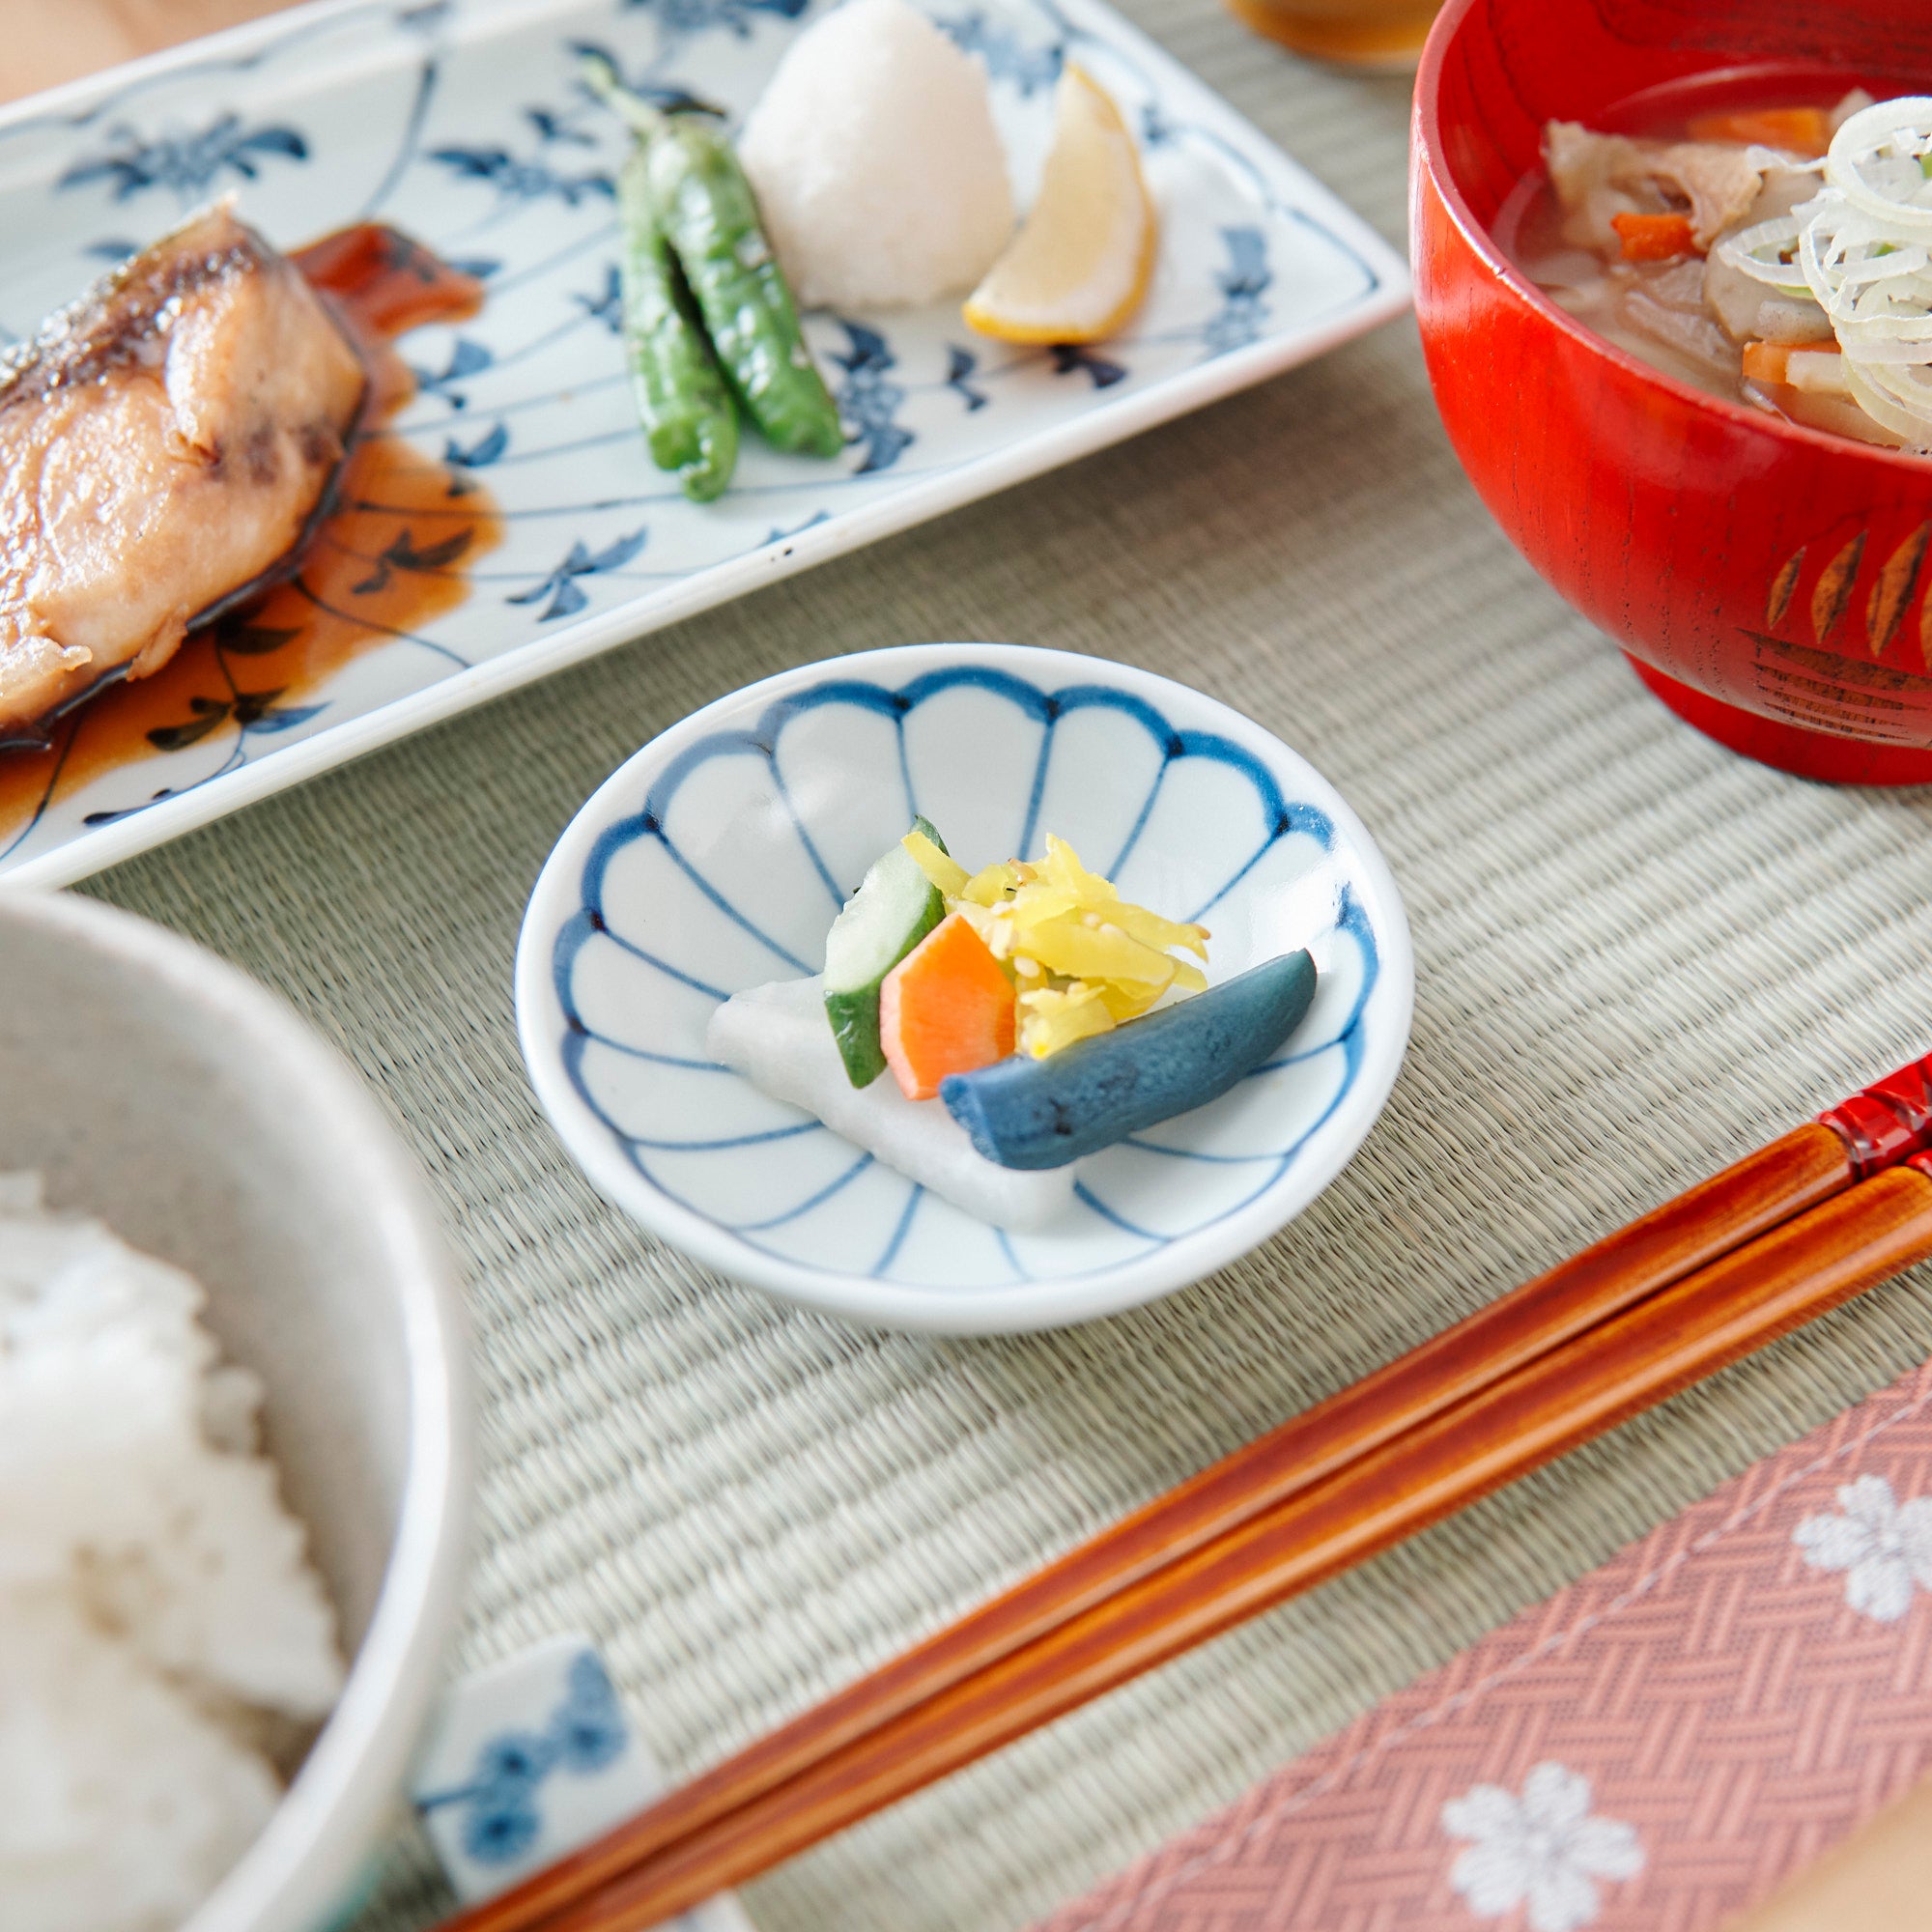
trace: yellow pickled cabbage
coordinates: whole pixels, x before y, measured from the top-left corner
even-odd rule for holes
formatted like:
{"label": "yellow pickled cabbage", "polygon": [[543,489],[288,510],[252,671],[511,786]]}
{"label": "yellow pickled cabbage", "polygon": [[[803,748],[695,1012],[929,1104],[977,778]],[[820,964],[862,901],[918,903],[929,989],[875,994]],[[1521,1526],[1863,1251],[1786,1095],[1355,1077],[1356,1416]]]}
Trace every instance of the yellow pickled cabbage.
{"label": "yellow pickled cabbage", "polygon": [[1045,987],[1018,994],[1022,1048],[1037,1057],[1044,1057],[1077,1039],[1112,1029],[1117,1023],[1097,985],[1078,983],[1063,991]]}
{"label": "yellow pickled cabbage", "polygon": [[933,886],[949,900],[958,897],[969,882],[969,876],[962,867],[924,834],[916,829],[903,836],[902,845]]}
{"label": "yellow pickled cabbage", "polygon": [[948,907],[964,918],[1011,975],[1018,990],[1019,1049],[1039,1058],[1151,1010],[1170,990],[1205,991],[1207,979],[1194,960],[1175,957],[1177,949],[1206,962],[1208,934],[1205,927],[1172,921],[1121,898],[1110,881],[1086,869],[1071,846],[1049,833],[1041,862],[1003,861],[972,875],[922,834],[913,831],[902,842]]}

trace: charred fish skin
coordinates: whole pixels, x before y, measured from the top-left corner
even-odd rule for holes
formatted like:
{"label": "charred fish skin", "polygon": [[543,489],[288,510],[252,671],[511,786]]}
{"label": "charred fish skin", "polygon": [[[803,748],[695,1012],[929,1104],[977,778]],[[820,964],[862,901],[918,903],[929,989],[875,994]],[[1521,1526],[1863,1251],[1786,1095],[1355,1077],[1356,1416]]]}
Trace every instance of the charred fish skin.
{"label": "charred fish skin", "polygon": [[202,213],[119,268],[0,361],[0,741],[18,740],[103,682],[151,674],[168,661],[189,630],[288,570],[328,500],[368,387],[362,358],[323,299],[286,259],[222,203]]}

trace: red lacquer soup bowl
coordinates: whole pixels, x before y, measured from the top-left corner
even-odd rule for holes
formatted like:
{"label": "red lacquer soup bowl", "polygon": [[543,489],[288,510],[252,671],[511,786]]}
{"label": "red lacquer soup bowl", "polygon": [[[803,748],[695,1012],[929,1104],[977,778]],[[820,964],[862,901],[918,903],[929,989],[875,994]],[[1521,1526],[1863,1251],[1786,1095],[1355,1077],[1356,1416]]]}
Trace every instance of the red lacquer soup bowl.
{"label": "red lacquer soup bowl", "polygon": [[1644,682],[1675,711],[1723,744],[1793,773],[1846,782],[1932,781],[1932,461],[1841,440],[1699,391],[1612,347],[1545,297],[1513,267],[1490,232],[1509,194],[1538,166],[1543,126],[1554,117],[1632,130],[1681,107],[1832,99],[1857,84],[1879,96],[1932,92],[1932,0],[1449,0],[1424,54],[1415,98],[1410,215],[1418,316],[1434,389],[1453,444],[1479,493],[1523,554],[1567,600],[1622,644]]}

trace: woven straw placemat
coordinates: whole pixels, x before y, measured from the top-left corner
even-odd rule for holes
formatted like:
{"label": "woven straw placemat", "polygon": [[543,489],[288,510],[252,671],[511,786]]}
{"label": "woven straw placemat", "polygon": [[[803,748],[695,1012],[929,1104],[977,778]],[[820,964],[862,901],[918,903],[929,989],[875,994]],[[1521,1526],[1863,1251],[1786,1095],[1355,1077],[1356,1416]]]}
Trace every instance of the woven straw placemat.
{"label": "woven straw placemat", "polygon": [[[429,1168],[471,1289],[484,1398],[479,1550],[456,1665],[472,1666],[566,1626],[597,1636],[660,1758],[688,1773],[1260,1430],[1932,1040],[1921,965],[1932,947],[1932,799],[1813,787],[1742,762],[1690,733],[1641,693],[1620,658],[1517,559],[1459,475],[1406,323],[1253,392],[1029,486],[624,649],[122,867],[89,889],[201,939],[285,993],[358,1065]],[[1240,1264],[1148,1311],[1062,1334],[959,1344],[850,1330],[712,1277],[605,1208],[563,1158],[526,1091],[512,1029],[509,970],[521,908],[548,849],[581,801],[622,757],[694,706],[803,660],[914,639],[1015,639],[1123,659],[1199,685],[1283,735],[1342,787],[1384,848],[1409,904],[1419,961],[1414,1047],[1387,1115],[1350,1169],[1294,1226]],[[1785,1440],[1932,1352],[1932,1275],[1893,1286],[1383,1559],[1029,1741],[766,1879],[747,1895],[765,1931],[1014,1927],[1237,1793],[1254,1778]],[[1321,72],[1250,38],[1208,0],[1128,0],[1141,23],[1394,238],[1402,229],[1407,84]],[[405,1932],[445,1903],[425,1854],[404,1837],[359,1932]]]}

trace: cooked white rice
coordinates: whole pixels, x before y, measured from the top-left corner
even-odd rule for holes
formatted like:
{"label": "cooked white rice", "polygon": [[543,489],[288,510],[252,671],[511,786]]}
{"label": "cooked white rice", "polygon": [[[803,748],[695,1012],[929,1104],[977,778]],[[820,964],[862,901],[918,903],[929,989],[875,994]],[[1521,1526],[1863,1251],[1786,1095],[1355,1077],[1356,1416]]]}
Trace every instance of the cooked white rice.
{"label": "cooked white rice", "polygon": [[254,1435],[261,1386],[247,1371],[219,1363],[217,1344],[197,1320],[206,1297],[189,1275],[126,1246],[99,1222],[46,1212],[36,1175],[0,1175],[0,1925],[43,1932],[173,1932],[248,1846],[279,1798],[279,1779],[261,1743],[273,1729],[323,1718],[342,1688],[332,1611]]}
{"label": "cooked white rice", "polygon": [[748,122],[739,150],[775,248],[800,301],[808,306],[882,307],[918,305],[973,287],[1011,238],[1014,215],[1005,158],[991,113],[984,69],[905,0],[846,0],[791,43]]}

